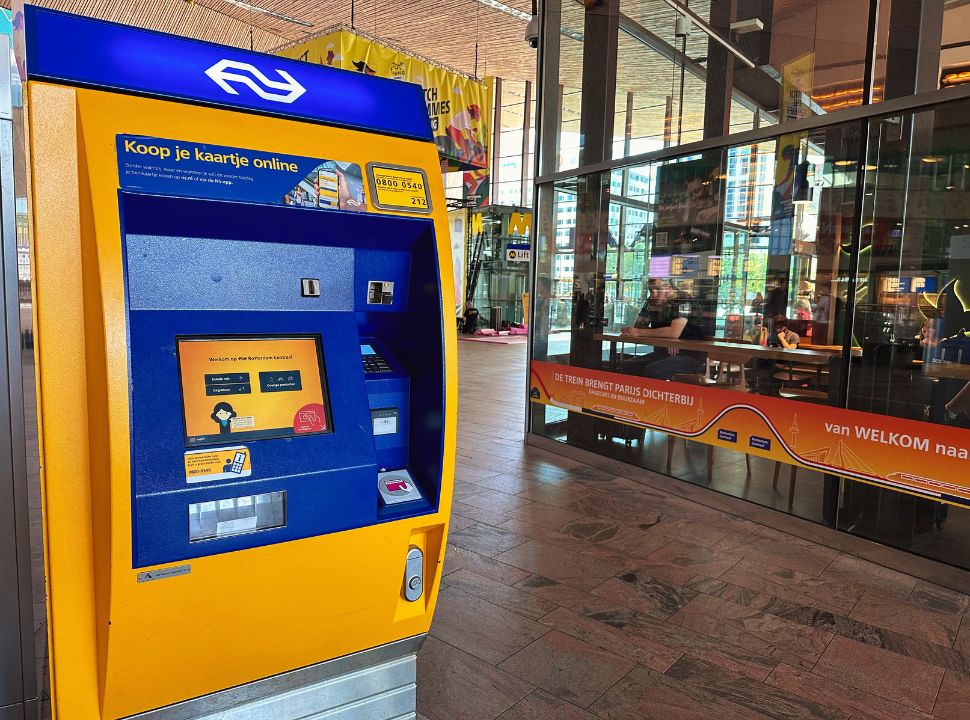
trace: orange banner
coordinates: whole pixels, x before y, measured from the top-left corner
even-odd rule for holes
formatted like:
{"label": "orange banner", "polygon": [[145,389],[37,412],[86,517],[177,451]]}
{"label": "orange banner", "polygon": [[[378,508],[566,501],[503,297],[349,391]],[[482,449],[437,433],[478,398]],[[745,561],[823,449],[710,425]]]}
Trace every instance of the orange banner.
{"label": "orange banner", "polygon": [[955,504],[970,505],[970,475],[967,462],[970,457],[970,432],[963,429],[717,388],[688,385],[537,361],[531,364],[530,397],[535,402],[643,428],[661,431],[702,442]]}

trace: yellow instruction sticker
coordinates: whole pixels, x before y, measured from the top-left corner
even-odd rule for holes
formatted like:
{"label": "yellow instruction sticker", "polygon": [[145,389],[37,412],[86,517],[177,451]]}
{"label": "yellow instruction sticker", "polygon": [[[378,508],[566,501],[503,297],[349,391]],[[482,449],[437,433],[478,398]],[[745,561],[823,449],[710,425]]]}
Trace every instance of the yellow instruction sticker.
{"label": "yellow instruction sticker", "polygon": [[201,450],[189,451],[185,453],[185,466],[186,482],[191,483],[207,482],[247,477],[252,474],[250,451],[246,446],[232,446],[213,450]]}
{"label": "yellow instruction sticker", "polygon": [[417,168],[383,165],[372,163],[367,166],[375,206],[380,209],[395,210],[417,213],[430,213],[432,208],[426,175],[423,170]]}

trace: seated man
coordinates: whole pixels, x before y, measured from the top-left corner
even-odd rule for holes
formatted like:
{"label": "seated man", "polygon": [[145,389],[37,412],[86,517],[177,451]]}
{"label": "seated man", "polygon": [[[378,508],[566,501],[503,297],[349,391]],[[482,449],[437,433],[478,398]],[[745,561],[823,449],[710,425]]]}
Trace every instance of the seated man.
{"label": "seated man", "polygon": [[797,349],[801,341],[800,336],[789,327],[789,323],[787,318],[781,315],[777,315],[774,319],[773,324],[773,331],[768,337],[767,343],[769,346],[780,347],[787,349]]}
{"label": "seated man", "polygon": [[[690,298],[682,293],[677,293],[668,281],[663,279],[650,279],[648,283],[649,296],[633,326],[623,328],[620,334],[636,340],[655,338],[693,340],[705,340],[702,327],[691,318]],[[676,374],[703,374],[706,364],[706,352],[675,348],[655,347],[652,353],[630,359],[623,363],[622,370],[629,373],[638,374],[651,378],[669,380]]]}

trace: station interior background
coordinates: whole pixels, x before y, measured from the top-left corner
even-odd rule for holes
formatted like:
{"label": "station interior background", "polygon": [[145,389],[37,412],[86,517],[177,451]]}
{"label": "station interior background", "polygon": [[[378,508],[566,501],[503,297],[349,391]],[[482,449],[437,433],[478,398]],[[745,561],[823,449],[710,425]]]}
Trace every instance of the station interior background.
{"label": "station interior background", "polygon": [[[268,53],[342,25],[472,78],[496,78],[490,142],[490,207],[472,207],[464,196],[462,172],[445,173],[446,196],[454,209],[480,215],[481,224],[465,232],[471,248],[481,233],[481,272],[469,302],[480,309],[482,326],[528,321],[528,264],[508,262],[503,248],[523,235],[512,231],[516,215],[542,214],[553,252],[535,259],[539,273],[550,278],[549,332],[532,348],[534,355],[571,362],[579,321],[574,315],[577,276],[599,275],[605,333],[631,325],[644,302],[646,279],[659,271],[648,238],[663,175],[677,159],[635,164],[589,175],[579,171],[593,160],[616,161],[705,139],[710,42],[704,33],[678,34],[676,12],[664,1],[621,0],[611,144],[604,157],[592,158],[583,132],[585,3],[562,1],[558,75],[558,119],[552,156],[538,163],[556,180],[534,195],[537,137],[536,53],[523,39],[533,9],[531,0],[260,0],[251,4],[232,0],[41,0],[37,5]],[[558,605],[575,577],[542,588],[528,584],[553,571],[554,560],[527,558],[536,566],[509,579],[495,556],[528,554],[534,539],[506,548],[514,531],[535,532],[574,551],[587,565],[616,560],[595,538],[566,537],[556,529],[521,525],[522,506],[574,502],[559,481],[587,499],[609,503],[595,483],[630,485],[527,448],[509,453],[496,446],[517,443],[527,419],[533,433],[647,470],[653,470],[811,522],[831,526],[959,568],[970,568],[970,511],[953,507],[941,518],[933,508],[894,504],[897,494],[858,489],[838,501],[854,513],[833,514],[826,504],[832,484],[824,475],[804,470],[781,476],[775,463],[746,463],[744,454],[718,450],[715,476],[709,451],[695,442],[671,446],[665,434],[650,433],[632,446],[621,437],[571,437],[567,412],[549,407],[524,411],[527,340],[507,346],[470,345],[462,378],[463,408],[487,415],[493,438],[475,438],[476,428],[464,418],[459,453],[469,465],[460,492],[466,516],[455,525],[454,574],[429,667],[444,674],[449,662],[498,686],[493,667],[462,657],[501,654],[487,638],[461,637],[462,624],[478,622],[456,607],[483,605],[482,594],[530,620],[500,611],[484,625],[498,636],[511,623],[510,642],[568,654],[568,647],[545,646],[536,610],[555,608],[563,627],[578,619]],[[721,209],[726,231],[718,249],[717,334],[727,333],[732,317],[751,314],[754,293],[766,290],[771,275],[769,237],[757,229],[770,223],[777,158],[776,140],[730,143],[695,157],[722,171]],[[826,59],[814,82],[829,89],[815,97],[814,114],[827,114],[858,105],[861,91],[852,81],[863,74],[867,0],[774,0],[774,67],[812,49]],[[896,190],[911,180],[929,193],[970,191],[970,100],[935,114],[925,110],[923,144],[901,146],[879,135],[895,120],[873,118],[868,147],[873,166],[866,180],[870,187]],[[860,154],[857,125],[833,126],[795,138],[810,161],[827,172],[823,187],[820,173],[815,202],[798,213],[801,244],[790,269],[793,302],[840,275],[838,252],[824,253],[817,243],[828,205],[852,205],[859,169],[843,162]],[[897,571],[866,564],[842,553],[823,554],[827,573],[813,587],[865,576],[868,595],[892,587],[896,601],[922,602],[927,612],[966,613],[965,597]],[[882,393],[895,379],[874,372],[851,382],[857,409],[918,418],[930,404]],[[939,0],[943,8],[941,66],[970,64],[970,0]],[[778,116],[742,93],[730,97],[723,137],[778,124]],[[908,308],[898,246],[866,267],[873,294],[891,292]],[[448,704],[456,687],[490,703],[498,693],[513,704],[518,685],[489,688],[427,684],[421,701],[445,714],[465,712]],[[576,230],[584,221],[607,229],[606,249],[592,266],[577,267]],[[477,446],[495,453],[498,463],[544,469],[548,476],[513,488],[516,478],[484,468]],[[939,634],[948,662],[961,662],[960,641],[970,646],[966,625],[950,618]],[[799,541],[783,547],[796,561],[772,557],[791,574],[814,569],[816,546]],[[871,202],[863,207],[870,225],[896,222],[891,207]],[[946,265],[942,250],[936,263],[913,258],[908,276],[926,277]],[[872,80],[878,101],[888,82],[886,56],[877,54]],[[580,209],[581,196],[605,188],[609,201],[592,212]],[[839,616],[836,640],[871,627]],[[885,606],[866,617],[875,626],[892,622],[893,607]],[[689,8],[709,19],[718,2],[691,0]],[[970,236],[970,212],[962,212],[951,234]],[[831,607],[806,593],[797,597],[820,615]],[[870,707],[857,717],[894,718],[896,710]],[[517,499],[495,509],[489,496],[501,489]],[[908,172],[891,172],[884,165],[893,153],[901,167],[916,157]],[[479,397],[490,385],[502,398],[489,404]],[[844,311],[830,325],[835,344],[836,324],[854,320]],[[854,319],[863,327],[867,307],[856,305]],[[757,540],[766,547],[782,535],[771,532]],[[487,352],[506,352],[502,363],[491,363]],[[898,717],[929,717],[909,707]],[[892,633],[860,641],[876,646]],[[899,621],[893,625],[896,641],[906,634]],[[607,348],[599,347],[597,362],[608,361]],[[735,525],[718,514],[716,527]],[[839,222],[858,222],[847,210]],[[585,620],[595,610],[576,607]],[[792,579],[773,579],[775,590]],[[569,472],[588,472],[578,482]]]}

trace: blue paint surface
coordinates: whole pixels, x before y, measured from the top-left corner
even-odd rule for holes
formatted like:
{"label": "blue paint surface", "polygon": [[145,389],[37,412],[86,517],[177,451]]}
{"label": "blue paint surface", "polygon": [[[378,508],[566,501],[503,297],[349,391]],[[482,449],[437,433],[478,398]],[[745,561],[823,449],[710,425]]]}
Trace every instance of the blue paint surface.
{"label": "blue paint surface", "polygon": [[[433,226],[429,220],[121,193],[128,313],[134,549],[133,565],[142,567],[299,539],[436,511],[440,491],[444,404],[442,327],[431,320],[441,314]],[[239,441],[251,450],[252,474],[245,478],[188,484],[184,472],[185,443],[176,341],[181,336],[320,336],[332,418],[333,433]],[[276,491],[286,492],[286,525],[278,528],[190,543],[188,539],[188,505]],[[419,501],[384,508],[377,489],[378,467],[408,467],[425,498]],[[380,379],[365,379],[360,348],[362,336],[388,356],[395,371]],[[366,305],[366,278],[395,281],[395,304],[374,310]],[[400,407],[400,434],[374,438],[371,408]],[[299,278],[321,276],[321,298],[301,298]],[[232,383],[231,373],[214,381]]]}

